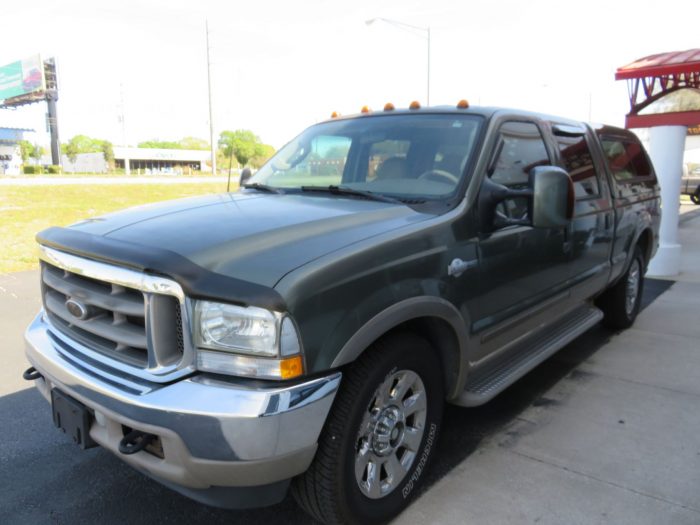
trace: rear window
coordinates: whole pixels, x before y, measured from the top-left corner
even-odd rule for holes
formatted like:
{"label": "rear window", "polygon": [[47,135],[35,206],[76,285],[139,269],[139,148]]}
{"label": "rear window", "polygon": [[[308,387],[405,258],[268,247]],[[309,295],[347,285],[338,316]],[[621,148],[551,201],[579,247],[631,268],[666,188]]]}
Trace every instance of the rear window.
{"label": "rear window", "polygon": [[601,142],[609,169],[617,181],[622,182],[629,181],[633,181],[638,178],[652,177],[653,172],[646,155],[641,144],[631,139],[627,139],[615,137],[603,136]]}

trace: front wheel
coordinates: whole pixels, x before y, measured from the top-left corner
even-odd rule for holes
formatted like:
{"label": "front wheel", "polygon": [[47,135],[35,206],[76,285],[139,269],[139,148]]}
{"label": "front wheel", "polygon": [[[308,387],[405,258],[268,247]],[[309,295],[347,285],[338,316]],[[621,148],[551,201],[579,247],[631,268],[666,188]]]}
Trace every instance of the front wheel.
{"label": "front wheel", "polygon": [[639,313],[644,282],[645,262],[641,249],[636,246],[632,258],[626,272],[615,285],[606,291],[597,302],[604,313],[603,323],[610,328],[617,329],[624,329],[631,326]]}
{"label": "front wheel", "polygon": [[323,523],[382,523],[392,518],[407,506],[424,477],[424,473],[433,454],[441,420],[444,394],[440,362],[432,347],[422,337],[405,333],[390,336],[376,343],[345,370],[341,386],[319,441],[317,454],[309,470],[294,481],[292,492],[298,503],[312,516]]}

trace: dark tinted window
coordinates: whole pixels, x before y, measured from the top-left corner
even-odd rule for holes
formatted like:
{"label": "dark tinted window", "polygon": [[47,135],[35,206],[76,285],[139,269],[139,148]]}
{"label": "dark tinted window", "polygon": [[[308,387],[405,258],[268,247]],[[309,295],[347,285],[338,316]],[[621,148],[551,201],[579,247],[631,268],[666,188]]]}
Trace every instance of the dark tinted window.
{"label": "dark tinted window", "polygon": [[582,199],[599,195],[599,186],[597,174],[594,165],[591,152],[588,146],[585,136],[568,137],[558,136],[557,139],[564,167],[568,172],[574,182],[575,194],[577,199]]}
{"label": "dark tinted window", "polygon": [[[498,145],[497,156],[491,177],[494,182],[516,189],[523,189],[527,187],[530,170],[537,166],[550,164],[550,160],[541,134],[538,127],[533,123],[517,122],[506,122],[500,129],[500,140]],[[505,200],[504,204],[507,215],[513,218],[522,218],[527,212],[527,199],[523,198]]]}
{"label": "dark tinted window", "polygon": [[514,122],[507,122],[500,128],[500,134],[502,141],[499,154],[494,166],[494,170],[491,177],[493,181],[510,187],[526,187],[530,170],[536,166],[549,164],[549,159],[546,148],[538,127],[534,123]]}
{"label": "dark tinted window", "polygon": [[647,177],[652,175],[652,170],[650,166],[641,144],[631,139],[626,139],[615,137],[605,137],[601,137],[601,142],[609,168],[617,181],[624,181],[633,179],[637,177]]}

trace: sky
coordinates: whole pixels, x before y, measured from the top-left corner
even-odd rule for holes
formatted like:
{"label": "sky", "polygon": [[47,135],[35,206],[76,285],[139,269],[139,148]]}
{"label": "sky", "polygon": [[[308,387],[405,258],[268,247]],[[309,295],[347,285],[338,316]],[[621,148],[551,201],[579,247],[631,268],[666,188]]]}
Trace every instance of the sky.
{"label": "sky", "polygon": [[[700,47],[697,25],[700,18],[700,2],[668,0],[662,3],[643,0],[531,1],[296,0],[217,1],[127,0],[104,2],[97,0],[33,0],[29,2],[5,2],[0,17],[0,65],[40,53],[43,58],[57,57],[59,81],[58,119],[62,143],[78,133],[130,145],[149,139],[176,140],[188,135],[209,139],[209,120],[205,21],[209,23],[214,134],[223,130],[250,129],[265,142],[279,148],[308,125],[328,118],[332,112],[357,113],[364,104],[380,110],[387,101],[404,108],[413,100],[427,103],[427,31],[380,20],[368,25],[366,21],[377,17],[430,30],[430,105],[452,105],[465,98],[472,104],[520,108],[622,126],[629,104],[625,82],[613,80],[616,68],[650,54]],[[47,144],[44,103],[9,111],[0,109],[0,126],[32,127],[31,141]]]}

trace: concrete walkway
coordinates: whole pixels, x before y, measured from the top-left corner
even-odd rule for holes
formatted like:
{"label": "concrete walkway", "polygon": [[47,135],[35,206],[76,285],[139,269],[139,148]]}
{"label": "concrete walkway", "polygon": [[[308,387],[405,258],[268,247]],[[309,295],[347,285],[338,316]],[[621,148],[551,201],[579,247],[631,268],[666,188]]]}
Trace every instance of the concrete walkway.
{"label": "concrete walkway", "polygon": [[537,406],[533,405],[429,489],[395,522],[401,524],[635,524],[700,524],[700,215],[698,208],[686,207],[680,230],[683,253],[682,271],[676,282],[641,313],[634,327],[618,334],[546,393]]}

